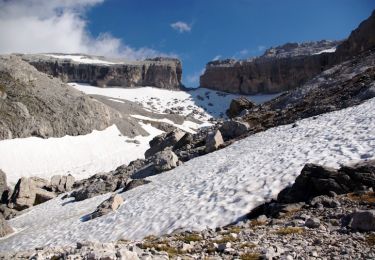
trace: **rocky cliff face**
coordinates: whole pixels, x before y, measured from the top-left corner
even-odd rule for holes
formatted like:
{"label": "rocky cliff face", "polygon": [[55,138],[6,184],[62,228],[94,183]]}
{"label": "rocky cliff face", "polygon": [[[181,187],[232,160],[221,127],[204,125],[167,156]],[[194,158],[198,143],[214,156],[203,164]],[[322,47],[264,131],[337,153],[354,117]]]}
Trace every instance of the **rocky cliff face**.
{"label": "rocky cliff face", "polygon": [[[22,59],[28,62],[40,71],[59,78],[65,82],[75,82],[86,83],[102,87],[111,86],[131,87],[140,86],[153,86],[166,89],[179,89],[181,85],[182,68],[181,63],[178,59],[166,58],[161,58],[147,59],[143,61],[127,62],[108,62],[96,59],[99,57],[72,55],[60,55],[21,55]],[[81,62],[73,57],[86,57],[85,62]]]}
{"label": "rocky cliff face", "polygon": [[289,43],[282,46],[267,50],[263,56],[251,59],[240,61],[233,60],[217,61],[211,62],[207,64],[205,72],[200,79],[200,86],[203,87],[234,93],[250,94],[283,92],[300,86],[323,71],[362,52],[375,47],[375,12],[367,20],[360,24],[359,28],[352,32],[349,38],[341,43],[336,41],[324,41],[298,44],[296,43]]}
{"label": "rocky cliff face", "polygon": [[112,109],[100,102],[94,100],[69,86],[58,79],[49,76],[38,71],[19,57],[13,55],[9,56],[0,56],[0,97],[0,133],[0,140],[21,137],[37,136],[46,138],[49,137],[61,137],[67,135],[76,135],[87,134],[95,129],[102,130],[113,124],[116,120],[120,120],[121,116],[118,112]]}

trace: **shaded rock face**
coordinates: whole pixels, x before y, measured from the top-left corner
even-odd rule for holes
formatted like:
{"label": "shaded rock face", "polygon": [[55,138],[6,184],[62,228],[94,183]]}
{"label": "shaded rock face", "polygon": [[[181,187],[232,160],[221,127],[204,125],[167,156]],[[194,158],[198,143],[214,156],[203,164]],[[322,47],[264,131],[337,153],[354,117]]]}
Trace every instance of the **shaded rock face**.
{"label": "shaded rock face", "polygon": [[58,79],[54,79],[45,74],[38,71],[32,66],[21,60],[21,58],[13,55],[9,56],[5,55],[0,57],[0,84],[4,89],[7,95],[6,99],[0,99],[0,139],[21,138],[32,136],[36,136],[45,138],[52,137],[61,137],[67,135],[81,135],[91,133],[93,129],[102,130],[113,124],[117,120],[121,120],[121,114],[105,105],[92,99],[84,94],[65,84]]}
{"label": "shaded rock face", "polygon": [[8,189],[7,182],[7,177],[5,173],[0,169],[0,203],[6,203],[8,199],[9,187]]}
{"label": "shaded rock face", "polygon": [[[315,43],[309,43],[301,44],[291,43],[278,47],[267,50],[263,56],[249,60],[239,61],[231,60],[210,62],[206,66],[206,70],[200,79],[200,86],[217,90],[233,93],[251,94],[264,93],[273,93],[286,91],[294,89],[300,86],[324,70],[329,68],[336,64],[349,59],[363,52],[375,48],[375,11],[367,20],[361,23],[357,29],[352,32],[348,39],[342,42],[331,42],[323,41]],[[321,52],[325,49],[330,49],[330,52]],[[336,52],[331,52],[337,47]]]}
{"label": "shaded rock face", "polygon": [[375,210],[368,210],[366,211],[362,211],[354,212],[352,215],[351,222],[350,220],[349,226],[354,230],[362,231],[366,232],[371,231],[375,231]]}
{"label": "shaded rock face", "polygon": [[161,58],[147,59],[143,61],[135,62],[124,64],[92,64],[80,63],[67,59],[61,59],[40,55],[24,55],[21,57],[40,71],[59,78],[65,82],[75,82],[86,83],[102,87],[111,86],[133,87],[138,86],[153,86],[166,89],[180,89],[181,84],[182,70],[181,62],[179,60],[170,58]]}

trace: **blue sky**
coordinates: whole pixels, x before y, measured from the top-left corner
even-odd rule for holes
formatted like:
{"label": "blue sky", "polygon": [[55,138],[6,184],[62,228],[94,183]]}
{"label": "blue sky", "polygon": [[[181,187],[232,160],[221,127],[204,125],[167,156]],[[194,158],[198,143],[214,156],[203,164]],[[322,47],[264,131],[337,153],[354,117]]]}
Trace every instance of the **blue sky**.
{"label": "blue sky", "polygon": [[0,53],[10,53],[14,52],[29,53],[51,52],[84,53],[141,59],[145,57],[166,54],[177,55],[183,62],[183,83],[191,87],[198,86],[200,74],[208,61],[218,58],[246,58],[262,54],[266,48],[283,44],[287,42],[298,42],[328,39],[334,40],[346,38],[360,23],[370,15],[375,6],[375,0],[167,0],[20,0],[14,1],[0,0],[0,35],[8,35],[0,41]]}
{"label": "blue sky", "polygon": [[[188,86],[195,86],[199,84],[198,77],[207,62],[215,58],[244,58],[260,54],[267,48],[289,42],[311,41],[325,39],[344,39],[363,20],[367,18],[375,7],[375,0],[317,0],[311,1],[291,0],[175,0],[109,0],[91,9],[87,14],[89,31],[94,35],[104,31],[109,32],[114,36],[122,39],[126,44],[137,48],[145,46],[166,53],[177,54],[183,63],[184,83]],[[190,31],[180,32],[172,28],[171,24],[181,21],[192,27]]]}

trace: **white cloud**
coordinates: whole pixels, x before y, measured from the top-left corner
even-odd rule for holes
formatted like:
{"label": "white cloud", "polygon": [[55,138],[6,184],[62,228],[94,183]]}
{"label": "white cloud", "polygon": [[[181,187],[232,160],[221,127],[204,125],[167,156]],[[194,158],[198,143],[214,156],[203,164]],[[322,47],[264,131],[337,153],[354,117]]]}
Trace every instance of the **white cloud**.
{"label": "white cloud", "polygon": [[170,24],[171,27],[176,30],[180,32],[181,33],[186,32],[190,32],[192,28],[191,25],[190,25],[186,23],[181,21],[177,21],[177,22]]}
{"label": "white cloud", "polygon": [[104,32],[97,37],[92,37],[87,30],[87,22],[84,17],[87,9],[101,3],[105,0],[20,0],[14,1],[0,0],[0,35],[2,35],[0,42],[0,53],[41,53],[50,52],[73,53],[83,53],[130,59],[143,59],[147,57],[164,56],[176,56],[174,55],[167,55],[146,47],[137,49],[131,47],[125,44],[118,38],[112,36],[108,33]]}

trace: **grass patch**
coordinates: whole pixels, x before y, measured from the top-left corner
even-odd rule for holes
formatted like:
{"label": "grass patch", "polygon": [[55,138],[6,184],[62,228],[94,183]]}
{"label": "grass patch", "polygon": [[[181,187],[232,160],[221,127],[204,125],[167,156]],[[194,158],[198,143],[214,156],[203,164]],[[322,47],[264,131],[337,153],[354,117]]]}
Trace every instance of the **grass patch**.
{"label": "grass patch", "polygon": [[354,201],[357,201],[369,203],[375,203],[375,192],[366,192],[368,193],[360,194],[350,193],[346,196],[350,199]]}
{"label": "grass patch", "polygon": [[240,257],[241,260],[257,260],[262,259],[260,254],[258,253],[244,253],[246,254],[242,254]]}
{"label": "grass patch", "polygon": [[158,251],[162,251],[168,253],[169,256],[172,257],[177,256],[175,255],[182,253],[177,249],[172,247],[166,244],[162,244],[155,242],[145,242],[140,245],[141,250],[142,249],[149,249],[153,248]]}
{"label": "grass patch", "polygon": [[219,244],[224,244],[228,242],[234,242],[238,241],[238,238],[236,238],[230,235],[222,235],[224,236],[220,239],[214,240],[211,242]]}
{"label": "grass patch", "polygon": [[261,221],[255,219],[251,221],[250,224],[251,227],[256,227],[266,225],[267,222]]}
{"label": "grass patch", "polygon": [[298,234],[300,234],[304,233],[304,229],[300,227],[284,227],[286,228],[282,228],[276,231],[276,234],[281,235]]}
{"label": "grass patch", "polygon": [[237,226],[229,226],[227,230],[231,233],[235,233],[237,234],[241,232],[242,230],[242,228]]}
{"label": "grass patch", "polygon": [[178,239],[185,242],[186,243],[193,242],[197,242],[202,240],[202,237],[200,235],[196,234],[187,234],[186,236],[182,236],[181,239]]}
{"label": "grass patch", "polygon": [[365,240],[368,245],[371,246],[375,246],[375,234],[371,234],[367,236],[366,236]]}
{"label": "grass patch", "polygon": [[242,249],[248,248],[252,249],[256,247],[256,245],[254,243],[246,242],[242,244],[238,247]]}

